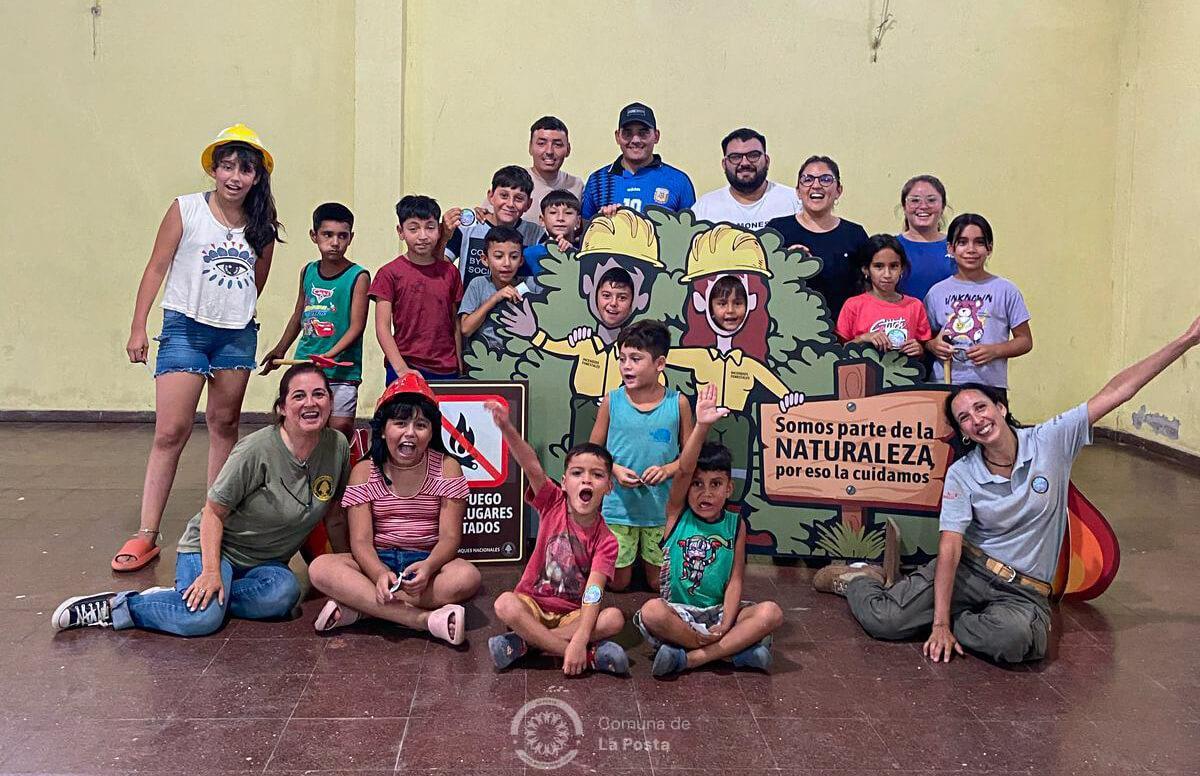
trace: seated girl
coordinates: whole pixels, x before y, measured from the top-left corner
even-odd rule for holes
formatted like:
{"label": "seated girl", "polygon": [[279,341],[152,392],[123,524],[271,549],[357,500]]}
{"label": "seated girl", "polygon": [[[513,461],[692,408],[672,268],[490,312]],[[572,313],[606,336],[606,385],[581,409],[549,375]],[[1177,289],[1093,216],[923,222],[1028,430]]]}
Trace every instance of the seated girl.
{"label": "seated girl", "polygon": [[354,466],[342,503],[348,510],[351,554],[322,555],[314,560],[309,570],[312,585],[331,597],[313,624],[318,633],[349,625],[366,616],[383,619],[424,631],[457,646],[465,640],[464,602],[474,596],[480,585],[480,574],[470,562],[457,558],[469,489],[458,461],[446,453],[441,434],[441,416],[433,392],[417,372],[407,372],[391,384],[380,397],[372,424],[372,442],[369,457]]}

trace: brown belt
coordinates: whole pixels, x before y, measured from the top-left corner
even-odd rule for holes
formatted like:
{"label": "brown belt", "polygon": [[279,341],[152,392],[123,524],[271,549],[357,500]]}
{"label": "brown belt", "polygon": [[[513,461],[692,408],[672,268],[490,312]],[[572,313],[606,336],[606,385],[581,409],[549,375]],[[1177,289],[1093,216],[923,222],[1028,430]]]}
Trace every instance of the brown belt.
{"label": "brown belt", "polygon": [[971,544],[964,542],[963,547],[970,555],[978,559],[982,559],[985,568],[1003,581],[1027,587],[1048,598],[1052,591],[1050,584],[1022,574],[1015,569],[989,556],[979,548]]}

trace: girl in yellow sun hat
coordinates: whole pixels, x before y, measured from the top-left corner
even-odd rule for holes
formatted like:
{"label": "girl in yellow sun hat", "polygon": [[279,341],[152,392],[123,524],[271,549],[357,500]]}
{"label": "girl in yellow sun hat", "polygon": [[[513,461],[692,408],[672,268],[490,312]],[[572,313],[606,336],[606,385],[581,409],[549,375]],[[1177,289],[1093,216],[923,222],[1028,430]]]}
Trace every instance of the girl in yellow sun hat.
{"label": "girl in yellow sun hat", "polygon": [[153,301],[166,280],[162,301],[164,316],[155,368],[155,435],[147,465],[138,532],[123,545],[112,561],[114,571],[131,571],[143,567],[158,555],[158,529],[183,448],[190,434],[201,393],[207,384],[206,424],[209,432],[208,483],[213,482],[238,438],[239,415],[248,378],[256,365],[257,325],[254,319],[258,293],[264,287],[281,227],[269,181],[275,161],[254,131],[240,123],[224,129],[201,153],[202,168],[215,180],[214,189],[176,197],[164,217],[137,291],[127,355],[132,363],[148,363],[147,321]]}

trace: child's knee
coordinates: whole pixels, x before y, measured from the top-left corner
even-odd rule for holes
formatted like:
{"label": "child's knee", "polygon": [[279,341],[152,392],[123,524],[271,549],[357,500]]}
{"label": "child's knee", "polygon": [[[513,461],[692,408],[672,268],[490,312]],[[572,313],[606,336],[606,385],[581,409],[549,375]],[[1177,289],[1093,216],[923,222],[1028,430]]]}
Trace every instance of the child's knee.
{"label": "child's knee", "polygon": [[616,633],[622,629],[624,625],[624,616],[618,608],[614,607],[608,607],[603,609],[597,619],[597,624],[598,628],[606,632]]}
{"label": "child's knee", "polygon": [[774,631],[782,625],[784,617],[781,607],[773,601],[765,601],[755,605],[755,610],[767,631]]}
{"label": "child's knee", "polygon": [[640,616],[643,623],[649,630],[661,630],[670,619],[677,616],[667,602],[661,598],[654,598],[647,601],[640,610]]}
{"label": "child's knee", "polygon": [[308,575],[311,584],[321,590],[326,589],[331,575],[339,563],[337,556],[327,553],[314,558],[308,566]]}
{"label": "child's knee", "polygon": [[194,425],[190,422],[173,425],[156,426],[153,443],[156,448],[167,450],[178,449],[184,447],[190,436]]}
{"label": "child's knee", "polygon": [[455,584],[456,600],[464,600],[472,597],[478,593],[482,585],[482,578],[478,569],[471,563],[464,561],[455,570]]}
{"label": "child's knee", "polygon": [[499,596],[495,602],[493,607],[495,615],[506,625],[510,625],[518,619],[523,611],[527,610],[523,602],[513,592],[507,591]]}

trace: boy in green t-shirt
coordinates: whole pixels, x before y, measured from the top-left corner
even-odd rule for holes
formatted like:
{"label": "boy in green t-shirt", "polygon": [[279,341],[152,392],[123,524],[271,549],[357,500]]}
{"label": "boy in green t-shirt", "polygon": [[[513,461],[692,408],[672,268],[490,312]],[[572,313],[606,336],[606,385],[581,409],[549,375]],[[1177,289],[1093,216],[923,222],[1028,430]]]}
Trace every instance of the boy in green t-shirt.
{"label": "boy in green t-shirt", "polygon": [[741,599],[744,577],[746,528],[739,514],[724,508],[733,490],[731,453],[724,445],[704,442],[710,426],[729,412],[716,406],[716,385],[707,385],[698,396],[695,425],[682,450],[668,500],[660,591],[662,597],[649,600],[635,616],[635,623],[649,644],[657,649],[652,668],[653,676],[663,677],[724,658],[731,658],[734,666],[768,670],[771,664],[770,635],[783,621],[781,608],[772,601],[753,603]]}
{"label": "boy in green t-shirt", "polygon": [[315,209],[310,238],[319,250],[321,258],[306,265],[301,272],[299,292],[295,308],[278,343],[261,359],[263,376],[277,367],[276,360],[284,359],[292,342],[301,334],[295,353],[296,360],[318,355],[335,361],[350,362],[350,366],[333,366],[325,369],[332,393],[333,404],[329,426],[349,438],[353,436],[362,363],[362,335],[365,328],[368,309],[369,271],[345,258],[353,236],[353,213],[341,203],[325,203]]}

